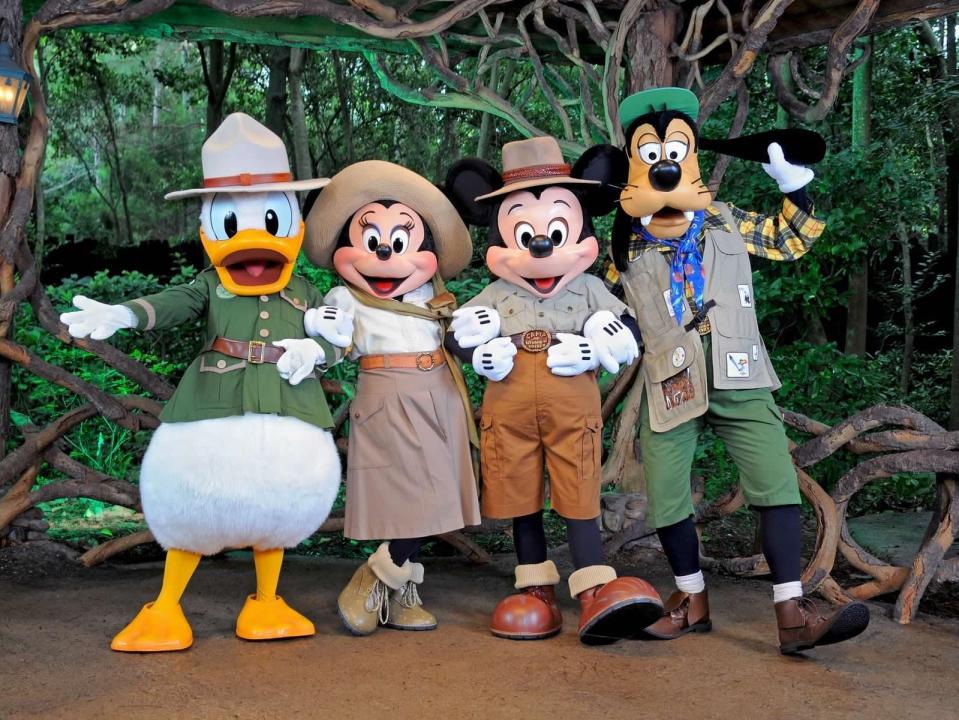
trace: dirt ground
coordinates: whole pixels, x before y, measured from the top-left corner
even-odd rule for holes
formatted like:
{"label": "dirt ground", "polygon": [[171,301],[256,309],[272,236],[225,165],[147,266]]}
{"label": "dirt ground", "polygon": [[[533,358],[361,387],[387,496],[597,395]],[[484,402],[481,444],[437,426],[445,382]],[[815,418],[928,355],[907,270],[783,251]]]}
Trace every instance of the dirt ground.
{"label": "dirt ground", "polygon": [[[505,556],[489,566],[474,569],[458,558],[429,561],[422,595],[441,623],[436,632],[410,633],[382,630],[367,638],[350,637],[335,615],[335,597],[355,566],[352,561],[290,557],[280,587],[285,598],[317,623],[314,638],[258,644],[241,642],[233,634],[235,617],[253,584],[252,564],[243,556],[204,561],[183,602],[197,641],[189,652],[141,656],[112,653],[109,640],[158,589],[161,565],[118,566],[26,576],[0,572],[0,718],[140,719],[283,718],[390,720],[449,718],[600,718],[777,720],[831,718],[953,718],[959,695],[959,622],[926,617],[904,627],[890,621],[884,608],[873,605],[873,623],[860,639],[789,659],[778,654],[768,583],[709,577],[715,632],[667,643],[624,642],[603,648],[581,647],[575,635],[576,609],[563,592],[566,626],[561,636],[541,642],[513,642],[494,638],[485,630],[489,610],[510,587],[511,559]],[[646,573],[663,592],[667,588],[666,567],[662,563]],[[568,574],[562,553],[556,559]]]}

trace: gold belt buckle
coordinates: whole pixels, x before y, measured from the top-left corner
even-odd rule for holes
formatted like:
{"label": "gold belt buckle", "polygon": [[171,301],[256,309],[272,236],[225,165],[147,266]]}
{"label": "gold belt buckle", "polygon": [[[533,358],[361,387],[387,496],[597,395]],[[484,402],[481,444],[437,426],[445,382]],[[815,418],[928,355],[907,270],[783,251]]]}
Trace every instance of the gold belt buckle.
{"label": "gold belt buckle", "polygon": [[524,332],[521,339],[523,349],[531,353],[538,353],[547,349],[550,345],[552,337],[549,331],[540,329],[535,329]]}
{"label": "gold belt buckle", "polygon": [[[263,364],[265,357],[265,350],[266,342],[251,340],[248,345],[247,361],[253,364]],[[258,358],[257,355],[257,349],[258,351]]]}
{"label": "gold belt buckle", "polygon": [[436,362],[432,353],[422,353],[416,356],[415,362],[416,368],[421,371],[430,371],[436,366]]}

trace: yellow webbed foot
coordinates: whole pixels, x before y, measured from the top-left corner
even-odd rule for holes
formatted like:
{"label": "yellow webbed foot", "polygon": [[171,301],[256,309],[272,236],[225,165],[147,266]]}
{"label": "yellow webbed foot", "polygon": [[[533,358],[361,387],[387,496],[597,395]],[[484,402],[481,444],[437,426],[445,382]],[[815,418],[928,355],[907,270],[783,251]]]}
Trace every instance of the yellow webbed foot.
{"label": "yellow webbed foot", "polygon": [[179,605],[156,608],[153,603],[148,603],[124,629],[114,637],[111,646],[112,650],[124,652],[163,652],[184,650],[190,647],[194,641],[192,631]]}
{"label": "yellow webbed foot", "polygon": [[289,607],[281,597],[277,596],[272,600],[259,600],[254,593],[248,597],[237,620],[236,635],[245,640],[264,640],[281,639],[315,635],[315,630],[313,623],[301,614]]}

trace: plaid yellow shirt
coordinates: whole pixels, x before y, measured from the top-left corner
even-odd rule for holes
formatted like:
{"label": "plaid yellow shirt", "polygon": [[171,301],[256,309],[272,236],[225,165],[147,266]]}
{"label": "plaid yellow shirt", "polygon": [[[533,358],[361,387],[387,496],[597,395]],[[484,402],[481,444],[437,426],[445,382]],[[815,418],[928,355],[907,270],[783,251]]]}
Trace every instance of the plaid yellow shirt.
{"label": "plaid yellow shirt", "polygon": [[[777,216],[768,216],[727,205],[743,239],[748,253],[755,256],[775,261],[793,261],[806,254],[825,229],[824,221],[803,210],[788,197],[784,197],[782,209]],[[634,233],[630,238],[628,248],[628,258],[630,262],[652,247],[665,254],[674,252],[669,247],[648,242]],[[716,206],[710,205],[705,212],[705,217],[699,243],[703,248],[705,231],[709,228],[719,228],[727,231],[731,230]],[[622,299],[624,295],[620,275],[612,261],[608,261],[604,278],[607,288],[617,297]],[[695,313],[696,307],[691,285],[687,282],[685,286],[687,301]],[[709,332],[708,321],[704,321],[699,328],[701,335]]]}

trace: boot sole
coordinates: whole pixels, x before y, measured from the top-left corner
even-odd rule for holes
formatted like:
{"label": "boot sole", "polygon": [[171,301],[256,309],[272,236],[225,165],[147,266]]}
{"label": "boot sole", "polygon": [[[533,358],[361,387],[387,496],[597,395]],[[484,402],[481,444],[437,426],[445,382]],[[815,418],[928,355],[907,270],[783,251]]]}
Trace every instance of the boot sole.
{"label": "boot sole", "polygon": [[838,643],[852,638],[860,634],[868,627],[870,619],[868,608],[862,603],[857,602],[846,605],[839,611],[832,624],[823,636],[814,642],[803,641],[780,646],[781,655],[792,655],[819,646],[823,646]]}
{"label": "boot sole", "polygon": [[510,640],[524,641],[548,639],[557,635],[561,632],[562,627],[543,633],[536,634],[524,633],[508,633],[490,629],[491,634],[497,637]]}
{"label": "boot sole", "polygon": [[663,617],[663,606],[651,600],[637,600],[623,602],[607,609],[593,619],[587,626],[579,630],[580,641],[587,645],[603,645],[634,637],[638,631],[647,627]]}
{"label": "boot sole", "polygon": [[348,631],[354,636],[359,637],[363,637],[371,635],[376,630],[378,626],[374,626],[373,630],[365,631],[361,631],[354,628],[347,620],[338,607],[337,610],[337,614],[339,618]]}
{"label": "boot sole", "polygon": [[647,629],[641,631],[632,639],[651,641],[667,641],[676,639],[690,633],[706,633],[712,630],[712,622],[708,620],[706,621],[697,623],[679,631],[676,635],[658,635],[651,632]]}
{"label": "boot sole", "polygon": [[382,625],[384,627],[401,631],[422,632],[435,630],[439,626],[436,624],[421,626],[404,626],[393,624],[388,622]]}

